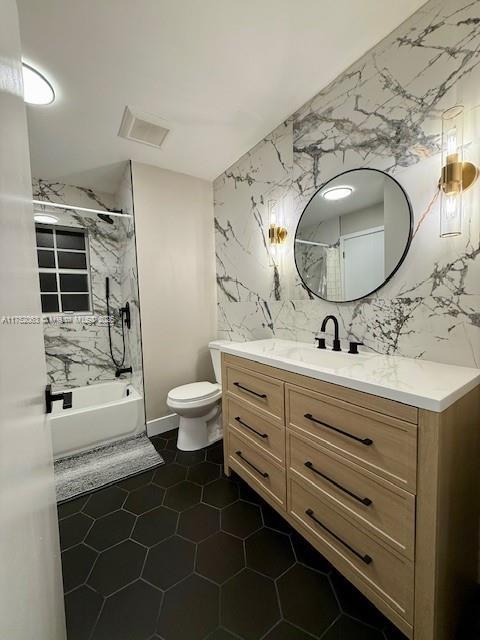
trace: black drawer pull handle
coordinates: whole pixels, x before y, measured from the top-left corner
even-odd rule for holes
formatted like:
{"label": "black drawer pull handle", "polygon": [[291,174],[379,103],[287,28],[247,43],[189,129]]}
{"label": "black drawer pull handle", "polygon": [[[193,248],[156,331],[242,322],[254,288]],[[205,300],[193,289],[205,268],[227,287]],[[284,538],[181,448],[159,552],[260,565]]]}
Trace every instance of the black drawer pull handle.
{"label": "black drawer pull handle", "polygon": [[363,555],[357,551],[322,523],[316,518],[312,509],[307,509],[305,512],[306,515],[312,519],[315,523],[321,527],[326,531],[334,538],[346,547],[352,553],[366,564],[368,565],[372,562],[372,558],[368,554]]}
{"label": "black drawer pull handle", "polygon": [[260,398],[267,398],[267,394],[261,394],[250,389],[249,389],[238,382],[234,382],[233,384],[239,388],[243,390]]}
{"label": "black drawer pull handle", "polygon": [[336,487],[364,505],[369,507],[372,503],[372,500],[368,498],[362,498],[358,496],[354,493],[344,487],[323,473],[316,469],[311,461],[306,461],[303,465],[329,482]]}
{"label": "black drawer pull handle", "polygon": [[338,428],[321,421],[315,418],[309,413],[305,414],[304,413],[304,417],[325,427],[333,430],[339,433],[363,444],[369,446],[373,444],[373,440],[369,438],[361,438],[344,431]]}
{"label": "black drawer pull handle", "polygon": [[242,420],[238,415],[235,419],[238,423],[245,427],[254,433],[258,436],[264,439],[268,438],[268,434],[259,432],[243,421]]}
{"label": "black drawer pull handle", "polygon": [[236,451],[236,455],[240,458],[251,467],[259,474],[264,478],[268,478],[269,476],[268,472],[263,472],[250,462],[243,456],[241,451]]}

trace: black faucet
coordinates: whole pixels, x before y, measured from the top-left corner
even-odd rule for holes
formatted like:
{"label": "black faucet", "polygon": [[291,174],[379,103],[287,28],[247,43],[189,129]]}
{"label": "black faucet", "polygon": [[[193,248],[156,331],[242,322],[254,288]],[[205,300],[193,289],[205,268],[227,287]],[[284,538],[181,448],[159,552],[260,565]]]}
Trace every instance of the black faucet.
{"label": "black faucet", "polygon": [[132,367],[130,366],[131,367],[121,368],[117,368],[115,373],[115,377],[118,378],[123,374],[126,373],[132,373]]}
{"label": "black faucet", "polygon": [[[339,336],[339,324],[337,318],[333,315],[327,315],[323,321],[321,327],[321,333],[325,332],[328,321],[332,320],[334,324],[334,330],[333,351],[341,351],[340,341]],[[326,348],[325,342],[325,338],[315,338],[318,342],[318,348]]]}
{"label": "black faucet", "polygon": [[72,408],[72,392],[65,392],[53,394],[51,388],[51,384],[48,384],[45,389],[45,393],[46,413],[52,413],[52,402],[62,400],[63,402],[62,408],[65,409],[63,410]]}

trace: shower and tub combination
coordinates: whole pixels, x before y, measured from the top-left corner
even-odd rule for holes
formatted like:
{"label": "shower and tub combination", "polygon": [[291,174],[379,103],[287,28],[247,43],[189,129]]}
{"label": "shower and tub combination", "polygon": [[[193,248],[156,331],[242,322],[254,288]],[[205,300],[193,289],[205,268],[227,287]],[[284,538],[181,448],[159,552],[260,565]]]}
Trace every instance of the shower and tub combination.
{"label": "shower and tub combination", "polygon": [[121,438],[125,438],[139,433],[144,429],[143,406],[143,396],[127,381],[113,381],[75,388],[68,391],[72,392],[72,408],[63,410],[61,402],[53,405],[51,417],[51,428],[54,459],[79,453]]}
{"label": "shower and tub combination", "polygon": [[64,184],[33,180],[34,214],[37,233],[37,251],[41,289],[43,320],[48,382],[56,395],[71,394],[69,403],[52,402],[50,418],[54,458],[58,460],[138,435],[145,431],[145,420],[138,290],[132,192],[129,165],[116,196]]}
{"label": "shower and tub combination", "polygon": [[[69,406],[59,403],[52,406],[51,423],[53,453],[55,458],[77,454],[103,444],[140,433],[144,428],[143,396],[131,383],[123,380],[117,380],[68,389]],[[118,311],[121,325],[122,343],[122,357],[118,361],[113,353],[110,300],[110,277],[105,278],[105,293],[107,316],[107,327],[110,357],[115,368],[115,375],[117,379],[123,375],[132,373],[132,366],[124,366],[127,353],[126,340],[126,331],[131,328],[130,306],[128,301]]]}

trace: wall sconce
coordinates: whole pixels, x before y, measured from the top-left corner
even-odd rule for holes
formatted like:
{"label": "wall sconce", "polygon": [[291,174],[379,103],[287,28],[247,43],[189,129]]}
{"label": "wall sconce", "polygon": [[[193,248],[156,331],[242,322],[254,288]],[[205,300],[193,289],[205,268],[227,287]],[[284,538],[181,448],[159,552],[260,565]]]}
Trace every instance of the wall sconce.
{"label": "wall sconce", "polygon": [[269,201],[269,229],[268,233],[270,245],[274,248],[285,243],[288,234],[287,229],[285,226],[283,202]]}
{"label": "wall sconce", "polygon": [[464,109],[463,105],[456,105],[442,113],[442,170],[439,184],[441,192],[440,237],[450,237],[460,235],[462,231],[462,193],[474,183],[478,176],[478,168],[470,162],[463,162],[463,131]]}
{"label": "wall sconce", "polygon": [[282,226],[278,226],[274,223],[271,223],[269,229],[269,237],[270,243],[276,245],[284,243],[287,237],[288,233],[286,228]]}

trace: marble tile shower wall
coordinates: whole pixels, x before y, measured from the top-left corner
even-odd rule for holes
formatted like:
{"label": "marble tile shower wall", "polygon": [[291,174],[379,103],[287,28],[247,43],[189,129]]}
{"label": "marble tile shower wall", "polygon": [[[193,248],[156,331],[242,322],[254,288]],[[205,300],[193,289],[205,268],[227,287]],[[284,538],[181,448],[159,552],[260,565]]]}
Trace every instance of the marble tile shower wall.
{"label": "marble tile shower wall", "polygon": [[[128,219],[113,218],[113,225],[101,220],[95,215],[57,209],[55,214],[59,219],[59,224],[87,229],[88,234],[93,316],[106,316],[105,277],[110,276],[111,308],[116,310],[128,300],[136,311],[133,319],[134,335],[128,335],[126,365],[130,356],[134,367],[133,383],[142,388],[141,345],[139,336],[138,307],[138,290],[129,286],[130,273],[136,268],[134,235]],[[44,334],[48,381],[57,388],[71,388],[115,379],[115,368],[110,357],[107,326],[98,321],[92,324],[88,322],[79,322],[77,318],[62,316],[62,322],[58,322],[59,314],[53,314],[52,318],[45,317]],[[33,179],[33,197],[39,199],[105,210],[120,207],[122,202],[128,207],[128,188],[123,181],[116,198],[112,195],[48,180]],[[117,361],[121,361],[122,345],[120,324],[117,316],[112,332],[113,351]]]}
{"label": "marble tile shower wall", "polygon": [[[459,102],[466,106],[464,159],[480,164],[480,1],[462,0],[432,0],[295,113],[214,181],[218,300],[218,336],[239,341],[271,336],[311,342],[327,312],[340,317],[342,336],[361,341],[372,351],[471,366],[480,366],[480,184],[464,194],[464,234],[458,238],[440,239],[439,230],[440,117],[443,110]],[[303,287],[294,267],[292,237],[305,204],[319,186],[340,172],[359,167],[374,167],[394,175],[408,193],[414,213],[413,241],[405,261],[390,282],[371,297],[354,303],[330,303],[311,297]],[[269,201],[283,203],[289,232],[288,243],[272,257],[267,240]]]}

